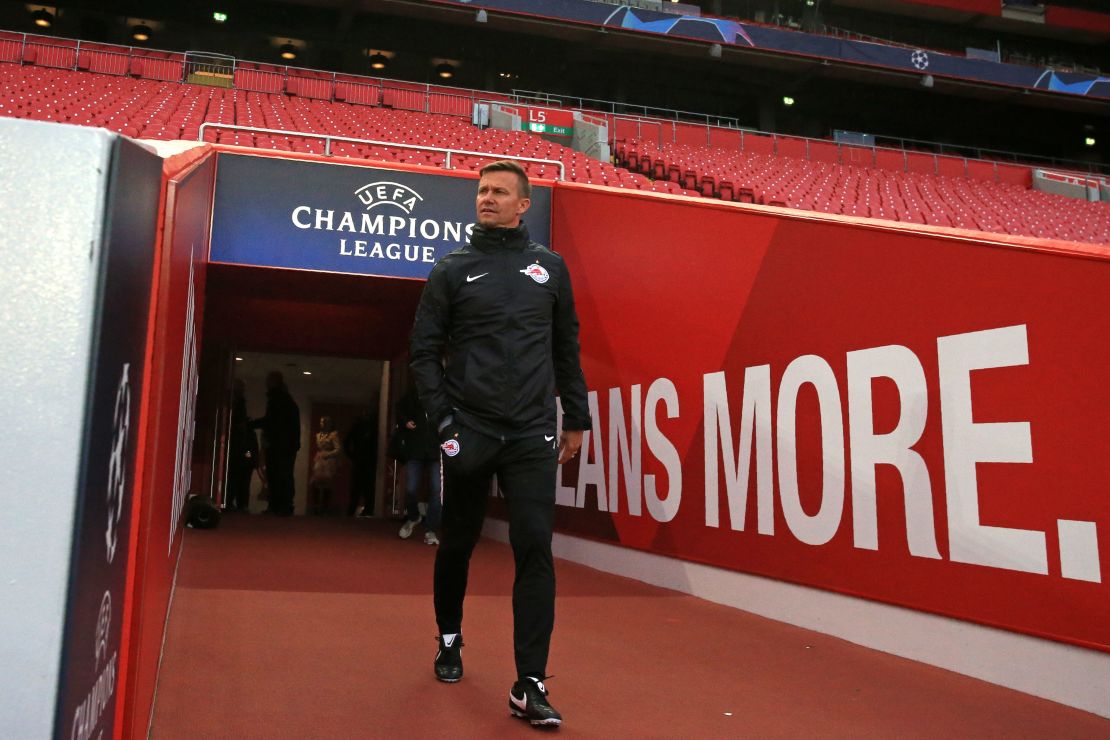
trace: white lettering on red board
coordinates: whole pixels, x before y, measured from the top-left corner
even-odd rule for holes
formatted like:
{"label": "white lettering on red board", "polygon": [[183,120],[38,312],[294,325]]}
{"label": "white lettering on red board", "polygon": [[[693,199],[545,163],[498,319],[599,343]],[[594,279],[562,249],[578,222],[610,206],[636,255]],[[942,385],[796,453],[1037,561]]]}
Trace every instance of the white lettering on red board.
{"label": "white lettering on red board", "polygon": [[183,354],[178,413],[178,434],[176,452],[173,499],[169,535],[167,545],[167,556],[173,553],[173,545],[183,511],[184,504],[191,487],[191,464],[195,427],[196,400],[199,381],[195,318],[195,295],[193,263],[190,261]]}
{"label": "white lettering on red board", "polygon": [[[723,505],[725,525],[733,531],[747,531],[748,496],[753,472],[757,534],[768,536],[785,535],[775,531],[775,505],[779,506],[790,537],[814,547],[827,543],[845,526],[850,526],[853,546],[867,551],[881,548],[875,471],[879,464],[891,465],[901,477],[906,540],[911,556],[942,560],[934,519],[933,485],[925,459],[914,448],[924,432],[929,412],[940,413],[943,449],[944,501],[950,561],[1038,574],[1048,574],[1047,540],[1044,531],[986,525],[980,516],[980,497],[1005,494],[980,490],[976,474],[978,464],[1033,462],[1030,424],[1025,421],[973,422],[972,371],[1029,365],[1026,325],[1019,325],[941,337],[937,341],[939,409],[929,409],[928,382],[923,365],[911,349],[897,344],[846,352],[846,410],[842,406],[839,379],[828,361],[815,355],[802,355],[786,365],[774,397],[769,364],[744,368],[737,426],[728,396],[729,379],[723,370],[703,375],[703,395],[705,527],[721,528]],[[644,395],[640,385],[608,389],[608,418],[602,419],[596,390],[588,395],[594,431],[584,432],[576,487],[563,486],[560,468],[556,491],[556,504],[581,509],[594,497],[600,511],[650,517],[659,523],[674,520],[683,499],[681,455],[661,427],[680,416],[679,394],[670,378],[654,379]],[[816,392],[821,432],[820,507],[810,514],[801,505],[798,476],[796,413],[799,394],[806,385]],[[1096,523],[1061,519],[1057,521],[1062,577],[1101,583]],[[872,381],[881,377],[894,383],[901,411],[892,430],[877,434],[873,419]],[[665,473],[666,483],[644,471],[644,446]],[[850,496],[850,524],[843,516]]]}

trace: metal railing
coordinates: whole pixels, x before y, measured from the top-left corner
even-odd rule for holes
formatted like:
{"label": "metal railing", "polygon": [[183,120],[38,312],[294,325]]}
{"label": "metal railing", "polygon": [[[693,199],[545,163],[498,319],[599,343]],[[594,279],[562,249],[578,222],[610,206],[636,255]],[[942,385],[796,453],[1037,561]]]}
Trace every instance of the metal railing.
{"label": "metal railing", "polygon": [[981,147],[956,145],[939,142],[881,135],[875,134],[876,147],[900,150],[910,154],[932,154],[939,156],[955,157],[1026,166],[1046,166],[1059,167],[1091,173],[1106,172],[1110,171],[1110,166],[1090,161],[1077,160]]}
{"label": "metal railing", "polygon": [[583,108],[589,111],[628,116],[639,116],[665,121],[680,121],[727,128],[739,128],[739,118],[724,116],[716,116],[709,114],[659,107],[547,93],[536,91],[512,89],[512,95],[520,105],[532,102],[563,107]]}
{"label": "metal railing", "polygon": [[451,155],[508,158],[521,162],[526,162],[553,166],[558,168],[559,175],[557,179],[561,181],[565,180],[565,165],[562,161],[509,155],[496,152],[486,152],[375,140],[281,129],[274,129],[226,124],[215,122],[205,122],[200,125],[197,140],[202,143],[207,129],[227,129],[244,132],[291,137],[318,139],[325,142],[324,156],[332,156],[332,142],[340,142],[441,153],[445,155],[444,169],[454,169],[451,165]]}

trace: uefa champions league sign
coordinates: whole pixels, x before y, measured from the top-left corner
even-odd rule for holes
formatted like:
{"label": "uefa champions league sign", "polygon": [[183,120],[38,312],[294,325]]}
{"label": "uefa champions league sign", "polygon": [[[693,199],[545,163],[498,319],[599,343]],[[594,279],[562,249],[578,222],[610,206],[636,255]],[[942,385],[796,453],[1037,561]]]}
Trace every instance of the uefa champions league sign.
{"label": "uefa champions league sign", "polygon": [[[218,160],[210,260],[214,262],[407,278],[424,279],[439,258],[468,242],[473,227],[476,181],[468,177],[389,170],[354,165],[221,153]],[[533,184],[532,203],[525,220],[533,240],[549,245],[551,188]]]}

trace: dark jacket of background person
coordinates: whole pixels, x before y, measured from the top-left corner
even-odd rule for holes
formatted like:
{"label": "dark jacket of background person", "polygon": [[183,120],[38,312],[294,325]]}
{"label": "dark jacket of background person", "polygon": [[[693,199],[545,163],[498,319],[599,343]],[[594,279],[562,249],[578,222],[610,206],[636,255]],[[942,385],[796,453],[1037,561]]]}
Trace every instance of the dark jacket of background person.
{"label": "dark jacket of background person", "polygon": [[258,465],[258,441],[255,433],[250,427],[245,396],[239,392],[234,392],[232,400],[230,430],[230,447],[229,456],[231,464],[241,467],[252,469]]}
{"label": "dark jacket of background person", "polygon": [[343,451],[352,462],[348,508],[347,512],[349,516],[355,515],[359,506],[363,506],[363,513],[368,516],[372,514],[374,509],[374,489],[376,473],[377,451],[377,418],[368,411],[358,417],[343,440]]}
{"label": "dark jacket of background person", "polygon": [[265,416],[252,422],[252,427],[263,429],[263,445],[269,457],[295,457],[301,445],[299,408],[286,388],[282,385],[268,390]]}
{"label": "dark jacket of background person", "polygon": [[[411,369],[429,419],[436,430],[450,414],[460,424],[500,439],[515,439],[541,433],[555,433],[557,387],[562,398],[564,429],[585,430],[591,428],[585,383],[579,362],[578,323],[569,273],[561,256],[530,240],[524,224],[514,229],[475,227],[469,244],[446,255],[433,267],[416,313],[411,342]],[[540,267],[537,279],[528,275],[534,264]],[[441,364],[446,350],[446,368]]]}
{"label": "dark jacket of background person", "polygon": [[[398,462],[406,462],[410,460],[431,461],[439,458],[439,448],[436,434],[420,402],[415,388],[409,388],[398,404],[396,438],[392,445]],[[407,428],[410,423],[414,425],[413,429]]]}
{"label": "dark jacket of background person", "polygon": [[360,415],[356,420],[344,438],[343,447],[344,452],[354,465],[373,468],[376,464],[377,446],[377,420],[373,415],[367,412]]}

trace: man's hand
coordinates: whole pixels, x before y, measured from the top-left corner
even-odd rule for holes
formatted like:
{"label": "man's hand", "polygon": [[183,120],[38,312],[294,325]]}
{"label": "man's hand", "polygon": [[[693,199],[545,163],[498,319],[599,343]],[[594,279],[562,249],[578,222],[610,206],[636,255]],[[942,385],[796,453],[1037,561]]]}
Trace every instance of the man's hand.
{"label": "man's hand", "polygon": [[560,436],[559,456],[558,463],[563,464],[575,456],[578,452],[582,444],[583,434],[583,430],[564,430]]}
{"label": "man's hand", "polygon": [[414,421],[410,420],[405,423],[405,428],[409,429],[410,430],[414,430],[416,429],[416,425]]}

